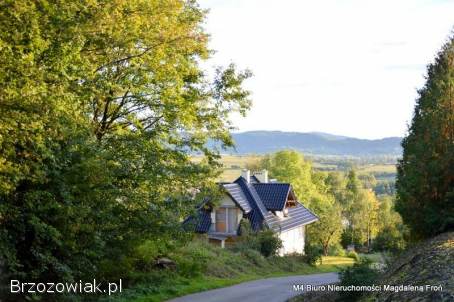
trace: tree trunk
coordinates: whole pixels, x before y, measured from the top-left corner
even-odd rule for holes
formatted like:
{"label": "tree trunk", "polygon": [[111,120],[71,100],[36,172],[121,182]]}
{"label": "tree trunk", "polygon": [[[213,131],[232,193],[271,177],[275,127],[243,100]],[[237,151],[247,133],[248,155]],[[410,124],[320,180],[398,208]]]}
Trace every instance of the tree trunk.
{"label": "tree trunk", "polygon": [[323,252],[324,256],[328,256],[328,250],[329,244],[327,243],[328,244],[323,244]]}

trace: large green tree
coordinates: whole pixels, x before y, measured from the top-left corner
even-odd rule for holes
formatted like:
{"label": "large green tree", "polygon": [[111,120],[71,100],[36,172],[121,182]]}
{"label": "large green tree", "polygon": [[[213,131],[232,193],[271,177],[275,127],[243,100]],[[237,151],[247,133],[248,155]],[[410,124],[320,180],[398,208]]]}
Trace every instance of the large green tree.
{"label": "large green tree", "polygon": [[315,243],[321,246],[323,250],[323,254],[327,256],[329,252],[329,248],[339,243],[343,229],[342,220],[342,210],[340,204],[336,202],[333,196],[325,195],[320,195],[312,200],[312,210],[316,213],[319,218],[319,221],[313,224],[308,227],[308,237],[311,244]]}
{"label": "large green tree", "polygon": [[407,229],[403,223],[400,215],[394,210],[395,204],[392,196],[385,196],[380,197],[378,228],[379,230],[373,244],[375,250],[382,250],[396,252],[403,250],[406,246]]}
{"label": "large green tree", "polygon": [[298,198],[308,206],[310,206],[310,201],[312,196],[316,191],[316,187],[313,181],[312,168],[311,162],[307,161],[301,153],[293,150],[282,150],[270,155],[265,156],[260,163],[260,167],[269,171],[271,177],[276,179],[281,182],[291,183],[294,190]]}
{"label": "large green tree", "polygon": [[[231,112],[245,113],[250,106],[249,93],[240,87],[250,72],[236,72],[233,65],[217,69],[214,79],[209,80],[198,64],[208,58],[207,37],[201,26],[205,13],[194,1],[175,0],[53,1],[7,1],[0,3],[0,145],[0,264],[3,277],[18,276],[30,281],[66,280],[129,272],[120,264],[127,263],[137,243],[146,239],[179,235],[177,222],[188,213],[197,199],[192,198],[197,188],[210,188],[216,173],[218,153],[204,147],[209,139],[220,141],[224,145],[233,145],[229,133],[232,127],[229,117]],[[190,160],[191,151],[205,154],[205,159],[197,164]]]}
{"label": "large green tree", "polygon": [[400,213],[405,223],[410,227],[412,235],[416,239],[427,237],[454,228],[454,38],[451,38],[443,47],[433,63],[428,66],[426,83],[423,88],[418,91],[419,96],[417,100],[412,121],[407,134],[402,143],[403,149],[403,157],[399,162],[398,167],[396,208]]}

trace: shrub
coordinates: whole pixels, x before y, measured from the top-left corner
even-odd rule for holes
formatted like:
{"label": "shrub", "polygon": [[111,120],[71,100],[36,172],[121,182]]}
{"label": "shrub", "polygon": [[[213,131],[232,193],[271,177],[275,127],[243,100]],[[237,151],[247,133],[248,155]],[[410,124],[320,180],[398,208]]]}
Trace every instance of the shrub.
{"label": "shrub", "polygon": [[215,257],[210,250],[209,244],[201,240],[195,240],[170,254],[170,258],[172,258],[177,264],[177,269],[179,273],[183,276],[188,277],[192,277],[200,275],[204,270],[208,262]]}
{"label": "shrub", "polygon": [[381,231],[379,232],[374,241],[373,245],[373,249],[377,251],[388,251],[396,253],[404,250],[406,246],[406,242],[404,238],[404,231],[399,230],[398,228],[393,226],[394,227],[386,227]]}
{"label": "shrub", "polygon": [[335,245],[330,246],[328,253],[331,256],[344,256],[346,255],[346,251],[345,250],[340,243],[333,244]]}
{"label": "shrub", "polygon": [[307,244],[305,247],[305,257],[304,255],[305,262],[306,262],[311,265],[315,265],[317,262],[318,261],[322,259],[323,250],[320,246],[312,244]]}
{"label": "shrub", "polygon": [[350,228],[345,228],[341,235],[341,244],[344,248],[348,248],[348,246],[353,245],[356,247],[363,246],[364,242],[361,241],[358,235],[354,233],[354,231]]}
{"label": "shrub", "polygon": [[349,253],[348,251],[347,257],[354,259],[356,262],[360,261],[360,258],[358,254],[354,251],[350,251]]}
{"label": "shrub", "polygon": [[259,251],[264,257],[268,257],[272,256],[277,255],[279,249],[282,248],[282,242],[273,231],[269,230],[265,230],[258,233],[256,234],[258,243]]}
{"label": "shrub", "polygon": [[[345,268],[340,271],[340,285],[344,286],[348,286],[352,285],[357,286],[363,286],[372,285],[377,279],[379,274],[377,270],[373,269],[371,266],[372,263],[370,259],[363,258],[358,262],[353,265],[353,266]],[[360,297],[362,293],[358,291],[341,291],[340,294],[340,299],[337,301],[356,301]]]}
{"label": "shrub", "polygon": [[233,248],[233,250],[241,252],[248,249],[252,249],[260,252],[264,257],[268,257],[276,255],[282,246],[282,242],[274,232],[270,230],[264,230],[257,232],[252,231],[250,225],[247,221],[243,220],[240,224],[240,233],[241,235],[240,240]]}
{"label": "shrub", "polygon": [[261,267],[265,265],[266,263],[266,261],[264,257],[259,251],[252,249],[245,249],[242,253],[249,261],[253,263],[257,266]]}

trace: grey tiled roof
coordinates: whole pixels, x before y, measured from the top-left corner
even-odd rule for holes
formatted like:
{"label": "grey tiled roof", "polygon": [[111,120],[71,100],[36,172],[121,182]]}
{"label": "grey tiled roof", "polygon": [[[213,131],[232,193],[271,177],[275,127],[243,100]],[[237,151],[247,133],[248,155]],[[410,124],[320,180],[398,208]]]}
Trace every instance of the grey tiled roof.
{"label": "grey tiled roof", "polygon": [[246,197],[241,188],[237,183],[231,183],[227,184],[222,185],[228,193],[240,207],[244,212],[246,214],[250,212],[251,208],[250,204],[246,198]]}
{"label": "grey tiled roof", "polygon": [[277,211],[281,211],[284,207],[289,193],[291,188],[290,184],[286,183],[254,183],[253,185],[258,194],[266,207],[269,210]]}
{"label": "grey tiled roof", "polygon": [[250,183],[256,184],[254,183],[260,183],[259,179],[254,175],[253,175],[251,176],[250,177]]}
{"label": "grey tiled roof", "polygon": [[199,209],[197,214],[188,217],[183,223],[183,227],[184,229],[194,231],[198,233],[205,233],[209,231],[212,222],[211,220],[211,216],[210,212],[207,211],[202,209]]}
{"label": "grey tiled roof", "polygon": [[284,218],[278,218],[278,224],[273,226],[272,228],[277,231],[285,231],[302,225],[306,225],[314,222],[319,220],[319,218],[309,210],[301,204],[297,202],[296,206],[289,208],[288,212],[288,216]]}

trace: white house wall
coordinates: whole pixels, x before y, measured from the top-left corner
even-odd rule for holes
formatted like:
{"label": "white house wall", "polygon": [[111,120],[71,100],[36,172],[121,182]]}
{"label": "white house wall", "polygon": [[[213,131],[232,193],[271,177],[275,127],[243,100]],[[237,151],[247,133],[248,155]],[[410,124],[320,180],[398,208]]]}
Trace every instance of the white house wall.
{"label": "white house wall", "polygon": [[300,254],[304,254],[305,236],[305,226],[300,226],[300,227],[285,231],[279,234],[279,237],[282,241],[283,246],[278,253],[282,256],[286,254],[293,254],[295,253]]}
{"label": "white house wall", "polygon": [[220,207],[236,207],[236,205],[229,195],[226,194],[225,193],[220,202]]}

